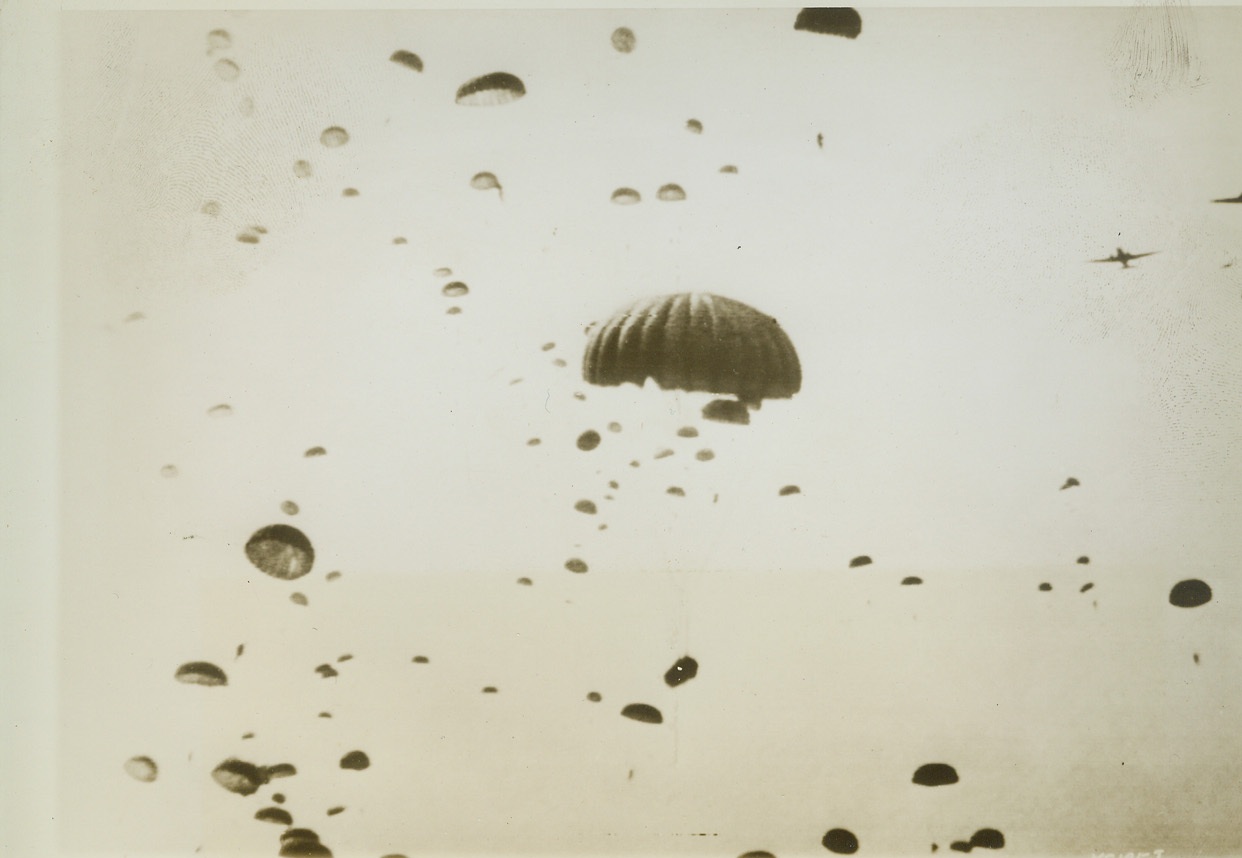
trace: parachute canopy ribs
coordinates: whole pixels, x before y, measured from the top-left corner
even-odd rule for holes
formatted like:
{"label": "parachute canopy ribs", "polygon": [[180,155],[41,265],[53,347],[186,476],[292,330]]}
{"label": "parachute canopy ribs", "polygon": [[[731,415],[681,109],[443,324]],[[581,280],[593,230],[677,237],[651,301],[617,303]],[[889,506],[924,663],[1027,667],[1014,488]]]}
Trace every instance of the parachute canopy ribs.
{"label": "parachute canopy ribs", "polygon": [[789,398],[801,389],[801,367],[793,345],[776,320],[738,301],[707,293],[682,293],[641,300],[598,327],[588,343],[582,369],[586,382],[602,386],[615,386],[630,382],[640,386],[650,377],[661,388],[735,395],[740,401],[758,405],[763,399]]}

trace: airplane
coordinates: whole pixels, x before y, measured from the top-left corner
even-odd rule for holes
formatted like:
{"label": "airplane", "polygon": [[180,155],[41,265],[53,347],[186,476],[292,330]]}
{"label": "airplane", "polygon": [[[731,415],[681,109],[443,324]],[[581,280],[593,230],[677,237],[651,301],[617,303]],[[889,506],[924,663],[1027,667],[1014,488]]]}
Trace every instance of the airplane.
{"label": "airplane", "polygon": [[1118,247],[1115,255],[1105,259],[1101,259],[1091,260],[1091,262],[1100,262],[1104,263],[1111,262],[1120,262],[1123,268],[1130,268],[1129,261],[1151,255],[1159,252],[1148,252],[1136,254],[1131,254]]}
{"label": "airplane", "polygon": [[1212,201],[1215,203],[1242,203],[1242,194],[1239,194],[1238,197],[1232,198],[1228,198],[1216,199]]}

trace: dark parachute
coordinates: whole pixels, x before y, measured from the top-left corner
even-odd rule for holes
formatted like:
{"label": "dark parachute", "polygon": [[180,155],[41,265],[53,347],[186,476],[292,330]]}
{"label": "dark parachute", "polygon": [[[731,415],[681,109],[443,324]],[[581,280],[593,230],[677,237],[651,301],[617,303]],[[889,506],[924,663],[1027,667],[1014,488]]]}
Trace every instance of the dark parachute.
{"label": "dark parachute", "polygon": [[911,781],[916,784],[930,787],[955,784],[959,781],[959,777],[953,766],[945,763],[929,763],[918,767]]}
{"label": "dark parachute", "polygon": [[180,682],[205,686],[227,686],[227,676],[218,666],[207,662],[191,662],[180,665],[175,674],[175,679]]}
{"label": "dark parachute", "polygon": [[266,574],[282,580],[294,580],[310,572],[314,562],[314,549],[304,533],[296,528],[281,523],[258,529],[246,543],[245,552],[251,563]]}
{"label": "dark parachute", "polygon": [[824,8],[803,8],[795,20],[795,29],[819,34],[832,35],[853,39],[860,35],[862,26],[861,16],[855,9],[847,7],[828,7]]}
{"label": "dark parachute", "polygon": [[756,408],[764,398],[791,398],[801,387],[801,366],[792,342],[774,319],[741,302],[708,293],[681,293],[640,300],[595,329],[585,352],[583,370],[585,380],[595,385],[614,386],[629,382],[642,386],[649,377],[662,388],[730,395]]}
{"label": "dark parachute", "polygon": [[398,64],[417,72],[421,72],[425,69],[421,58],[416,54],[407,50],[402,49],[394,52],[390,57],[390,61]]}
{"label": "dark parachute", "polygon": [[524,85],[520,79],[514,75],[503,72],[495,72],[472,79],[459,88],[456,95],[456,104],[471,106],[494,106],[509,103],[523,97],[526,93]]}
{"label": "dark parachute", "polygon": [[664,721],[662,715],[658,709],[648,704],[640,703],[627,704],[620,713],[627,718],[644,723],[656,724],[660,724]]}
{"label": "dark parachute", "polygon": [[212,777],[218,784],[231,792],[245,796],[255,793],[262,786],[268,783],[268,778],[264,768],[251,763],[234,758],[229,758],[218,765],[212,772]]}
{"label": "dark parachute", "polygon": [[265,807],[255,812],[254,818],[259,821],[271,822],[277,824],[290,827],[293,823],[293,817],[287,810],[277,807]]}

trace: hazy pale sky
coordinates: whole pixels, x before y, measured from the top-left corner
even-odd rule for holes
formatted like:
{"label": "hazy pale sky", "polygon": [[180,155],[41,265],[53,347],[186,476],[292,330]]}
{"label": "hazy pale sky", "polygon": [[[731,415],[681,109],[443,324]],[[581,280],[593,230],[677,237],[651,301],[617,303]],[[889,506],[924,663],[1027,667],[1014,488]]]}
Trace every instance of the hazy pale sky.
{"label": "hazy pale sky", "polygon": [[[858,835],[861,854],[916,855],[995,827],[1015,854],[1232,854],[1242,842],[1236,795],[1242,764],[1237,522],[1242,511],[1242,206],[1210,202],[1242,192],[1242,17],[1237,8],[865,10],[857,41],[794,31],[795,10],[71,13],[62,16],[63,565],[60,582],[60,824],[68,851],[276,855],[278,828],[251,818],[273,792],[338,855],[483,853],[826,854],[820,838],[837,826]],[[802,360],[803,390],[790,400],[766,402],[745,428],[700,420],[708,395],[586,385],[580,372],[586,327],[639,298],[681,291],[718,292],[778,318]],[[313,574],[293,584],[266,577],[247,562],[242,546],[258,527],[283,520],[304,530],[317,549]],[[226,757],[297,764],[299,774],[244,800],[212,783],[210,770]],[[455,105],[456,87],[493,70],[519,75],[527,96],[496,108]],[[200,659],[226,669],[228,688],[179,685],[174,669]],[[1213,601],[1192,610],[1169,605],[1169,588],[1187,577],[1210,582]],[[962,782],[929,790],[910,781],[925,762],[953,763]],[[669,689],[662,673],[687,652],[702,666],[694,681]],[[121,764],[137,753],[160,762],[154,784],[129,779]],[[645,726],[618,715],[632,701],[659,706],[665,723]],[[367,772],[341,771],[339,755],[360,747],[373,759]],[[1130,267],[1090,263],[1120,248],[1149,255]],[[421,74],[388,61],[402,47],[424,60]],[[618,25],[637,34],[632,54],[611,48]],[[469,185],[480,170],[497,176],[504,196]],[[608,202],[619,186],[642,193],[635,207]],[[439,266],[471,290],[449,300]],[[351,653],[332,681],[312,669]],[[656,199],[668,181],[685,188],[684,202]],[[589,428],[604,441],[588,454],[574,440]],[[345,146],[320,144],[331,126],[348,130]]]}

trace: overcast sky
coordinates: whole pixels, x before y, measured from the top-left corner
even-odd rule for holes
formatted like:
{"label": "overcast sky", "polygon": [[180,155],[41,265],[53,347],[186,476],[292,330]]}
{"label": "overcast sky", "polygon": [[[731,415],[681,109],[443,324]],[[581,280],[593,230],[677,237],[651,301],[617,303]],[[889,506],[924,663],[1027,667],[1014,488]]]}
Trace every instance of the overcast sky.
{"label": "overcast sky", "polygon": [[[60,786],[65,842],[84,851],[276,855],[278,828],[250,819],[275,788],[338,855],[450,853],[821,854],[827,829],[849,828],[869,854],[921,854],[991,826],[1020,854],[1150,851],[1225,855],[1242,841],[1234,797],[1241,760],[1237,520],[1242,512],[1242,206],[1210,202],[1242,193],[1241,16],[1236,8],[865,10],[858,40],[794,31],[794,10],[108,14],[63,15],[63,526]],[[580,374],[586,328],[640,298],[686,290],[725,294],[775,316],[798,349],[804,384],[791,400],[766,402],[746,427],[702,421],[707,394],[588,386]],[[294,584],[262,575],[241,548],[255,529],[281,520],[303,529],[317,550],[313,574]],[[208,777],[225,756],[298,765],[299,775],[242,800]],[[528,94],[496,108],[455,105],[457,86],[493,70],[519,75]],[[173,670],[194,659],[219,663],[231,676],[226,689],[178,685]],[[1171,607],[1168,589],[1186,577],[1209,581],[1215,598],[1196,610]],[[955,764],[962,782],[930,790],[909,783],[923,762]],[[134,753],[154,756],[163,771],[152,785],[128,779],[120,765]],[[685,653],[701,662],[699,677],[672,690],[660,678]],[[631,701],[659,706],[664,724],[642,725],[618,714]],[[354,747],[372,756],[369,771],[343,772],[335,761]],[[1091,263],[1120,249],[1149,255],[1131,266]],[[388,61],[402,47],[424,60],[421,73]],[[632,54],[611,47],[618,25],[637,34]],[[470,187],[480,170],[496,175],[504,194]],[[642,193],[635,207],[609,203],[619,186]],[[351,653],[332,681],[312,669]],[[588,454],[574,440],[589,428],[604,441]],[[685,188],[684,202],[656,199],[667,182]],[[350,139],[335,149],[319,141],[335,125]],[[440,294],[449,278],[469,284],[464,298]]]}

